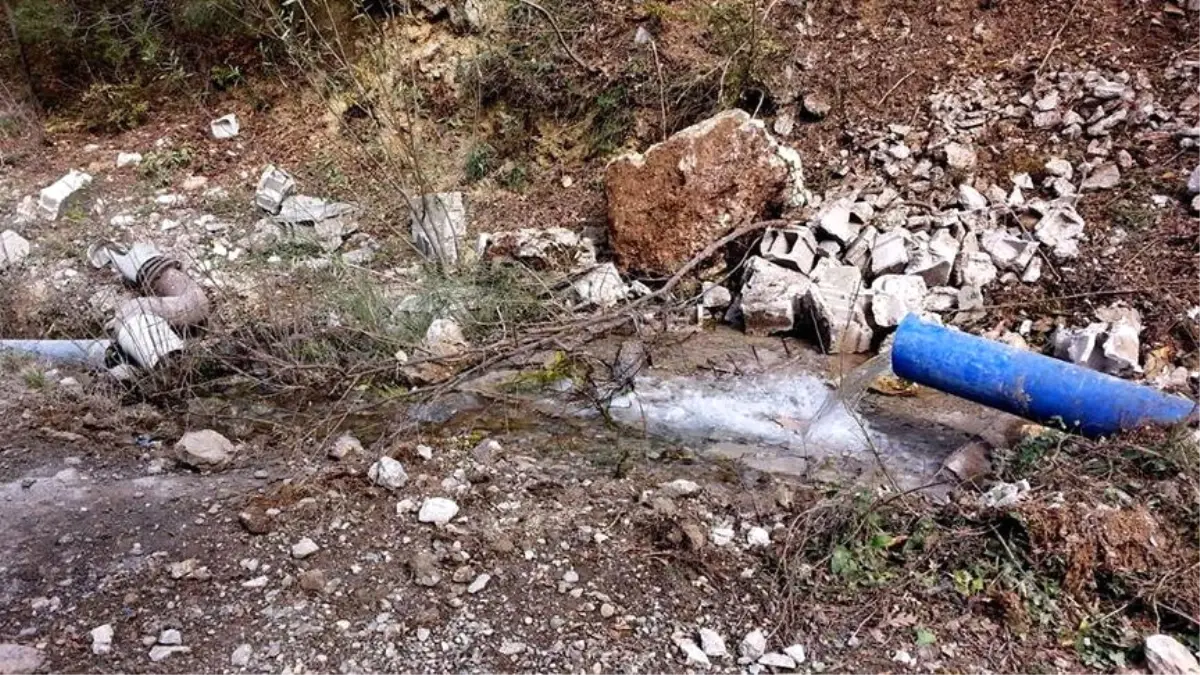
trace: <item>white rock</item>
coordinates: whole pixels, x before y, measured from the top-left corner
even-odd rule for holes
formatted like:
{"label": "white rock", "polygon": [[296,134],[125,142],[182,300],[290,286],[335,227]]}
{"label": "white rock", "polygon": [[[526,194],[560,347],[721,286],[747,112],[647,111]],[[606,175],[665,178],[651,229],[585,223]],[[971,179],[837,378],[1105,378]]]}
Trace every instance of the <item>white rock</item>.
{"label": "white rock", "polygon": [[269,577],[265,575],[261,575],[245,581],[241,585],[245,588],[250,588],[252,589],[263,588],[269,584]]}
{"label": "white rock", "polygon": [[208,429],[184,433],[175,446],[177,460],[185,465],[195,469],[210,469],[219,467],[228,462],[235,450],[233,443],[216,431]]}
{"label": "white rock", "polygon": [[162,645],[171,646],[179,645],[183,644],[181,633],[178,629],[165,629],[160,634],[158,640],[158,644]]}
{"label": "white rock", "polygon": [[6,230],[0,233],[0,271],[15,266],[23,261],[30,253],[31,247],[28,241],[13,230]]}
{"label": "white rock", "polygon": [[791,112],[784,111],[777,114],[773,124],[773,130],[778,136],[785,137],[790,136],[794,128],[795,120]]}
{"label": "white rock", "polygon": [[1047,210],[1035,227],[1035,235],[1038,240],[1051,248],[1055,256],[1062,258],[1074,258],[1078,256],[1078,239],[1083,232],[1085,224],[1082,217],[1072,207],[1064,205],[1056,205]]}
{"label": "white rock", "polygon": [[702,291],[699,305],[705,309],[717,311],[723,310],[729,307],[732,302],[732,293],[726,287],[708,282],[703,282]]}
{"label": "white rock", "polygon": [[115,162],[116,168],[125,168],[131,166],[137,166],[143,161],[143,156],[139,153],[131,153],[119,152]]}
{"label": "white rock", "polygon": [[241,644],[232,652],[230,659],[231,664],[235,667],[244,667],[248,665],[252,656],[253,650],[251,644]]}
{"label": "white rock", "polygon": [[1071,163],[1065,159],[1057,158],[1052,158],[1045,163],[1044,168],[1049,175],[1056,177],[1060,177],[1069,180],[1073,177],[1074,172]]}
{"label": "white rock", "polygon": [[562,581],[568,584],[574,584],[579,582],[580,578],[577,572],[573,569],[568,569],[562,576]]}
{"label": "white rock", "polygon": [[928,290],[924,278],[914,275],[882,275],[874,280],[871,286],[872,291],[871,310],[875,325],[883,327],[897,326],[908,313],[921,313]]}
{"label": "white rock", "polygon": [[580,300],[600,308],[608,308],[614,306],[627,297],[628,291],[614,263],[606,262],[594,268],[573,282],[572,286]]}
{"label": "white rock", "polygon": [[988,209],[988,201],[986,197],[973,187],[966,183],[961,183],[958,188],[959,202],[965,209],[973,211],[981,211]]}
{"label": "white rock", "polygon": [[917,660],[913,657],[905,650],[897,650],[893,656],[892,660],[906,666],[911,667],[917,665]]}
{"label": "white rock", "polygon": [[91,630],[90,634],[92,642],[91,648],[93,653],[97,655],[103,655],[111,652],[114,635],[114,630],[111,624],[104,624]]}
{"label": "white rock", "polygon": [[897,228],[878,235],[871,249],[871,275],[875,276],[901,271],[908,265],[910,258],[908,244],[911,238],[910,232],[902,228]]}
{"label": "white rock", "polygon": [[1058,90],[1051,90],[1048,94],[1037,100],[1034,106],[1038,111],[1047,111],[1056,109],[1060,103],[1060,98]]}
{"label": "white rock", "polygon": [[1042,259],[1035,256],[1030,261],[1020,278],[1023,283],[1035,283],[1040,279],[1042,268]]}
{"label": "white rock", "polygon": [[1035,112],[1031,119],[1032,126],[1037,129],[1049,129],[1058,126],[1062,123],[1062,114],[1056,110]]}
{"label": "white rock", "polygon": [[687,666],[700,666],[707,669],[711,664],[706,654],[693,640],[685,638],[676,638],[675,643],[684,654]]}
{"label": "white rock", "polygon": [[790,670],[795,669],[796,665],[794,659],[787,655],[774,652],[769,652],[761,656],[757,661],[758,664],[775,668]]}
{"label": "white rock", "polygon": [[1104,163],[1095,168],[1091,174],[1081,183],[1080,190],[1104,190],[1111,189],[1117,186],[1120,180],[1120,172],[1118,167],[1113,163]]}
{"label": "white rock", "polygon": [[1144,651],[1150,671],[1154,675],[1200,675],[1200,665],[1193,654],[1182,644],[1173,638],[1162,634],[1147,636],[1144,643]]}
{"label": "white rock", "polygon": [[462,192],[427,193],[410,201],[410,228],[411,236],[418,250],[429,259],[451,266],[464,262],[469,251],[462,243],[467,233],[467,211]]}
{"label": "white rock", "polygon": [[1002,230],[997,229],[985,232],[981,238],[980,243],[982,249],[988,253],[997,267],[1003,269],[1022,272],[1036,253],[1038,245],[1037,241],[1031,241],[1007,233]]}
{"label": "white rock", "polygon": [[518,641],[504,640],[498,650],[500,654],[510,656],[523,653],[526,649],[526,645],[523,643]]}
{"label": "white rock", "polygon": [[700,645],[704,654],[710,657],[717,658],[728,656],[727,648],[724,638],[714,630],[709,628],[701,628],[699,631]]}
{"label": "white rock", "polygon": [[345,458],[352,453],[361,454],[365,451],[360,441],[352,433],[344,433],[337,438],[330,447],[326,456],[336,460],[340,460]]}
{"label": "white rock", "polygon": [[415,450],[419,457],[426,461],[432,460],[433,455],[433,449],[429,446],[422,444],[418,444]]}
{"label": "white rock", "polygon": [[1200,193],[1200,166],[1199,164],[1191,174],[1187,183],[1187,187],[1189,194],[1196,194]]}
{"label": "white rock", "polygon": [[861,226],[850,221],[851,210],[854,202],[853,198],[845,197],[824,204],[819,211],[815,219],[816,227],[845,245],[850,244],[858,235]]}
{"label": "white rock", "polygon": [[423,343],[425,348],[433,355],[439,357],[449,357],[460,353],[467,348],[468,344],[458,323],[452,319],[440,318],[431,322],[425,334]]}
{"label": "white rock", "polygon": [[678,479],[660,484],[659,489],[660,495],[665,497],[672,498],[691,496],[698,493],[701,489],[700,485],[692,481],[685,479]]}
{"label": "white rock", "polygon": [[944,151],[947,165],[952,168],[969,171],[975,167],[977,160],[975,150],[968,146],[954,142],[950,142],[944,147]]}
{"label": "white rock", "polygon": [[397,490],[403,487],[407,482],[408,476],[403,466],[399,461],[387,456],[381,456],[368,470],[368,479],[373,483],[390,490]]}
{"label": "white rock", "polygon": [[179,646],[170,646],[158,645],[151,648],[148,655],[150,660],[155,663],[160,662],[177,653],[187,653],[191,651],[189,647]]}
{"label": "white rock", "polygon": [[747,544],[752,547],[764,547],[769,546],[771,542],[769,533],[765,528],[755,526],[749,529],[747,533]]}
{"label": "white rock", "polygon": [[72,196],[92,182],[92,177],[87,173],[75,170],[71,170],[57,181],[40,191],[38,206],[43,216],[50,220],[56,220]]}
{"label": "white rock", "polygon": [[438,497],[425,499],[418,514],[418,521],[424,523],[429,523],[440,526],[446,525],[455,517],[459,510],[458,505],[450,499]]}
{"label": "white rock", "polygon": [[[191,192],[202,189],[208,184],[208,177],[197,175],[190,175],[180,185],[180,189],[184,191]],[[210,218],[215,220],[215,217]]]}
{"label": "white rock", "polygon": [[305,559],[321,549],[312,539],[305,537],[296,542],[291,548],[291,553],[294,558],[299,559]]}
{"label": "white rock", "polygon": [[940,286],[929,289],[929,294],[927,295],[923,304],[923,310],[932,312],[944,312],[952,310],[956,307],[957,303],[958,289],[948,286]]}
{"label": "white rock", "polygon": [[735,535],[733,528],[729,527],[723,527],[717,526],[710,529],[710,539],[714,546],[726,546],[732,543]]}
{"label": "white rock", "polygon": [[756,661],[766,653],[767,644],[765,635],[759,630],[754,630],[746,635],[741,642],[739,648],[739,652],[740,656],[751,661]]}
{"label": "white rock", "polygon": [[418,641],[423,642],[427,641],[431,636],[431,631],[427,628],[422,627],[417,629],[416,634]]}
{"label": "white rock", "polygon": [[1013,483],[999,482],[987,491],[982,498],[984,505],[993,508],[1003,508],[1014,505],[1022,501],[1032,486],[1025,479]]}
{"label": "white rock", "polygon": [[213,120],[210,124],[210,130],[212,135],[215,139],[222,140],[236,137],[240,131],[240,125],[237,116],[232,113]]}
{"label": "white rock", "polygon": [[920,276],[930,287],[948,284],[960,247],[959,243],[947,228],[939,230],[926,242],[922,232],[913,241],[915,251],[910,262],[904,269],[905,274]]}
{"label": "white rock", "polygon": [[958,283],[965,285],[981,288],[995,281],[998,275],[996,267],[990,255],[982,250],[968,253],[964,252],[958,259]]}
{"label": "white rock", "polygon": [[791,330],[794,325],[797,306],[811,285],[810,279],[801,273],[780,266],[758,257],[750,259],[746,266],[741,298],[741,306],[746,332],[751,335],[764,335]]}
{"label": "white rock", "polygon": [[806,658],[806,651],[803,645],[795,644],[784,649],[784,653],[791,657],[797,665],[805,663]]}
{"label": "white rock", "polygon": [[467,592],[470,594],[476,594],[485,589],[491,578],[490,574],[482,573],[475,578],[467,588]]}
{"label": "white rock", "polygon": [[1053,337],[1054,354],[1056,358],[1065,360],[1097,370],[1104,370],[1104,357],[1102,351],[1097,348],[1107,327],[1105,323],[1093,323],[1085,328],[1061,328],[1056,331]]}
{"label": "white rock", "polygon": [[45,658],[41,651],[36,648],[12,643],[0,643],[0,675],[17,675],[37,672],[44,663]]}
{"label": "white rock", "polygon": [[904,160],[909,158],[912,153],[911,149],[903,143],[898,143],[888,148],[888,153],[897,160]]}
{"label": "white rock", "polygon": [[289,197],[295,189],[295,181],[287,172],[272,165],[268,165],[260,176],[256,188],[255,203],[257,207],[272,214],[278,214],[285,199]]}

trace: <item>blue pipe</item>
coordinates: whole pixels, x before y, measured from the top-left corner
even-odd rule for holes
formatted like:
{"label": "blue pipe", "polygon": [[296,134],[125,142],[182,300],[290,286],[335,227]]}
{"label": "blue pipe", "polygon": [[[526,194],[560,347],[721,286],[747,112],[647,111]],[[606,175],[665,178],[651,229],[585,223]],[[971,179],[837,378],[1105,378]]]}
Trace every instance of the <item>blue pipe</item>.
{"label": "blue pipe", "polygon": [[112,340],[102,339],[88,339],[86,340],[0,340],[0,352],[13,351],[41,357],[56,362],[83,364],[101,369],[105,364],[105,357],[112,344]]}
{"label": "blue pipe", "polygon": [[1184,422],[1197,406],[1193,401],[1039,354],[1015,348],[922,320],[911,313],[900,324],[896,333],[891,358],[893,372],[899,377],[1044,424],[1079,432],[1088,436],[1104,436],[1149,424],[1167,426]]}

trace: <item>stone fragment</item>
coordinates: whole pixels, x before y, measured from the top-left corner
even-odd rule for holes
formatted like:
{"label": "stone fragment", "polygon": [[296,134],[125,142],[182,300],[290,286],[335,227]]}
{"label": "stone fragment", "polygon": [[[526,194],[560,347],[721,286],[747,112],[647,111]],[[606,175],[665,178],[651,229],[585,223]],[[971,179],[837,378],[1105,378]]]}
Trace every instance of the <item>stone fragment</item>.
{"label": "stone fragment", "polygon": [[823,119],[828,115],[831,109],[831,105],[826,98],[814,92],[809,92],[804,95],[802,99],[802,105],[804,112],[816,119]]}
{"label": "stone fragment", "polygon": [[819,275],[815,274],[815,282],[809,287],[806,302],[814,317],[823,350],[827,353],[855,353],[869,350],[874,334],[866,319],[867,293],[858,267],[834,263],[820,271]]}
{"label": "stone fragment", "polygon": [[90,632],[92,652],[97,655],[103,655],[111,652],[114,635],[114,630],[112,624],[104,624],[92,629]]}
{"label": "stone fragment", "polygon": [[954,142],[949,142],[944,148],[944,152],[946,163],[950,168],[969,171],[975,168],[977,162],[977,158],[975,150],[969,146]]}
{"label": "stone fragment", "polygon": [[859,224],[851,222],[850,217],[854,202],[853,198],[847,197],[828,202],[821,207],[814,219],[814,225],[819,229],[843,244],[848,245],[857,237],[861,228]]}
{"label": "stone fragment", "polygon": [[458,505],[452,500],[439,497],[425,499],[418,514],[418,522],[428,523],[440,526],[446,525],[455,517],[459,510]]}
{"label": "stone fragment", "polygon": [[353,434],[347,432],[340,435],[333,443],[328,450],[327,455],[330,459],[341,460],[353,453],[361,455],[364,451],[362,444]]}
{"label": "stone fragment", "polygon": [[785,654],[770,652],[761,656],[757,661],[758,664],[765,666],[787,670],[794,670],[796,666],[795,660]]}
{"label": "stone fragment", "polygon": [[[283,199],[277,213],[272,217],[275,222],[286,225],[314,225],[326,221],[350,216],[356,212],[357,208],[352,204],[341,202],[332,202],[322,199],[305,195],[290,195]],[[351,234],[356,227],[351,227],[347,234]],[[348,228],[338,227],[343,230]]]}
{"label": "stone fragment", "polygon": [[1078,239],[1083,232],[1085,223],[1082,218],[1073,207],[1065,205],[1056,205],[1048,209],[1035,226],[1035,237],[1042,243],[1051,248],[1055,256],[1061,258],[1074,258],[1078,256]]}
{"label": "stone fragment", "polygon": [[444,265],[453,266],[465,261],[467,250],[463,244],[467,233],[467,211],[462,192],[443,192],[427,194],[412,199],[410,203],[410,221],[411,237],[417,249],[427,258]]}
{"label": "stone fragment", "polygon": [[427,329],[423,341],[424,348],[434,356],[443,358],[455,356],[467,348],[468,344],[458,323],[452,319],[440,318],[434,320]]}
{"label": "stone fragment", "polygon": [[729,289],[721,285],[704,282],[700,300],[700,306],[707,310],[722,311],[729,307],[732,302],[732,294]]}
{"label": "stone fragment", "polygon": [[321,549],[312,539],[305,537],[296,542],[291,548],[291,553],[294,558],[299,559],[306,559]]}
{"label": "stone fragment", "polygon": [[798,304],[808,291],[811,285],[810,279],[800,273],[774,264],[762,258],[754,257],[747,263],[741,297],[741,308],[746,332],[751,335],[766,335],[778,332],[785,332],[793,328]]}
{"label": "stone fragment", "polygon": [[239,134],[240,130],[240,125],[237,116],[231,113],[216,119],[210,123],[210,130],[212,135],[215,139],[222,140],[233,138]]}
{"label": "stone fragment", "polygon": [[1188,180],[1187,185],[1188,193],[1193,195],[1200,193],[1200,164],[1196,168],[1191,174]]}
{"label": "stone fragment", "polygon": [[73,169],[50,186],[40,190],[38,205],[42,216],[50,220],[56,220],[73,197],[92,182],[92,177],[87,173]]}
{"label": "stone fragment", "polygon": [[296,187],[294,179],[287,172],[272,165],[268,165],[260,176],[256,187],[255,206],[271,214],[278,214],[285,199],[290,196]]}
{"label": "stone fragment", "polygon": [[984,232],[980,240],[980,245],[985,252],[990,255],[996,267],[1000,269],[1022,272],[1036,253],[1038,243],[1008,233],[1002,230],[997,229]]}
{"label": "stone fragment", "polygon": [[792,659],[797,665],[805,663],[806,658],[806,650],[802,645],[797,644],[784,648],[784,653]]}
{"label": "stone fragment", "polygon": [[137,166],[143,161],[143,156],[139,153],[133,153],[119,152],[116,158],[115,163],[117,169],[133,166]]}
{"label": "stone fragment", "polygon": [[929,293],[925,298],[923,305],[924,310],[932,312],[945,312],[955,309],[957,303],[958,289],[950,286],[940,286],[929,289]]}
{"label": "stone fragment", "polygon": [[1144,651],[1150,672],[1154,675],[1200,675],[1200,665],[1193,654],[1181,643],[1169,636],[1161,634],[1156,634],[1147,637],[1144,642]]}
{"label": "stone fragment", "polygon": [[538,271],[561,270],[570,272],[581,271],[594,267],[597,263],[595,241],[563,227],[551,227],[545,229],[529,228],[491,233],[483,237],[481,256],[485,259],[518,262]]}
{"label": "stone fragment", "polygon": [[1108,190],[1116,187],[1120,180],[1120,172],[1115,163],[1104,163],[1095,168],[1083,181],[1080,186],[1080,191],[1097,190]]}
{"label": "stone fragment", "polygon": [[928,293],[925,281],[922,277],[914,275],[890,275],[879,276],[871,284],[872,295],[870,306],[875,326],[886,327],[897,326],[905,316],[911,313],[920,313],[923,309],[925,299]]}
{"label": "stone fragment", "polygon": [[715,658],[720,658],[728,655],[726,644],[724,639],[719,633],[712,629],[708,628],[701,628],[699,631],[700,644],[701,648],[705,655]]}
{"label": "stone fragment", "polygon": [[1097,348],[1107,327],[1105,323],[1093,323],[1084,328],[1061,328],[1056,331],[1052,340],[1055,357],[1097,370],[1103,370],[1105,364],[1102,350]]}
{"label": "stone fragment", "polygon": [[759,630],[754,630],[746,635],[741,642],[739,646],[739,652],[740,656],[751,661],[756,661],[766,653],[767,644],[765,635]]}
{"label": "stone fragment", "polygon": [[41,651],[36,648],[12,643],[1,643],[0,648],[0,675],[22,675],[39,671],[45,659]]}
{"label": "stone fragment", "polygon": [[804,191],[798,154],[777,143],[759,120],[752,120],[744,110],[730,110],[687,128],[640,154],[623,155],[610,163],[605,173],[610,243],[622,268],[668,276],[725,233],[760,217],[771,203],[797,206],[803,203]]}
{"label": "stone fragment", "polygon": [[248,666],[254,650],[250,644],[240,644],[232,653],[230,659],[231,665],[239,668]]}
{"label": "stone fragment", "polygon": [[1044,164],[1044,168],[1049,175],[1056,177],[1060,177],[1069,180],[1073,177],[1074,170],[1070,162],[1064,159],[1058,158],[1052,158]]}
{"label": "stone fragment", "polygon": [[208,429],[184,433],[175,446],[176,456],[179,462],[193,469],[211,469],[220,467],[228,462],[235,450],[233,443],[216,431]]}
{"label": "stone fragment", "polygon": [[689,666],[698,666],[707,669],[711,664],[706,654],[693,640],[685,638],[676,638],[675,643],[683,653],[685,657],[685,664]]}
{"label": "stone fragment", "polygon": [[393,491],[401,489],[408,482],[408,476],[403,466],[399,461],[387,456],[382,456],[368,469],[368,478],[372,483]]}
{"label": "stone fragment", "polygon": [[1062,122],[1062,114],[1056,110],[1044,111],[1034,113],[1031,120],[1033,127],[1037,129],[1049,129],[1059,126]]}
{"label": "stone fragment", "polygon": [[768,228],[764,233],[759,246],[759,254],[764,258],[779,265],[807,274],[813,267],[817,253],[817,240],[809,227],[789,227],[787,228]]}
{"label": "stone fragment", "polygon": [[430,553],[426,551],[417,551],[408,562],[408,567],[415,583],[421,586],[434,587],[440,582],[441,577],[436,558]]}
{"label": "stone fragment", "polygon": [[910,262],[904,270],[906,274],[917,275],[924,279],[927,285],[932,286],[944,285],[948,283],[959,251],[960,245],[948,229],[941,229],[934,233],[927,243],[922,242],[916,250]]}
{"label": "stone fragment", "polygon": [[910,233],[902,228],[896,228],[882,233],[878,235],[871,250],[870,261],[871,275],[875,276],[902,271],[909,262],[910,258],[908,248],[911,237]]}
{"label": "stone fragment", "polygon": [[187,653],[191,651],[190,647],[180,646],[174,646],[156,645],[150,649],[148,656],[151,661],[156,663],[164,660],[177,653]]}
{"label": "stone fragment", "polygon": [[596,307],[605,308],[613,307],[628,296],[628,291],[614,263],[606,262],[594,268],[573,282],[572,286],[580,300]]}
{"label": "stone fragment", "polygon": [[30,243],[24,238],[13,230],[6,230],[0,233],[0,271],[13,267],[21,263],[29,254],[31,250]]}

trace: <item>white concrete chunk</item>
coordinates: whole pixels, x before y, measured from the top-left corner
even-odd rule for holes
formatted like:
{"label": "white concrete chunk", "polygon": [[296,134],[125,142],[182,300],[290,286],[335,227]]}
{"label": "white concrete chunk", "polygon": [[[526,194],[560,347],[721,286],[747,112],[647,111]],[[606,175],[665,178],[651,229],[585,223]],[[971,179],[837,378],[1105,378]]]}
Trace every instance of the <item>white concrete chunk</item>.
{"label": "white concrete chunk", "polygon": [[411,236],[418,250],[429,259],[452,267],[463,261],[469,252],[463,243],[467,230],[467,212],[462,192],[444,192],[427,194],[411,200],[410,205]]}
{"label": "white concrete chunk", "polygon": [[582,301],[603,308],[613,307],[628,296],[627,286],[622,280],[616,266],[611,262],[607,262],[596,267],[572,283],[573,288]]}
{"label": "white concrete chunk", "polygon": [[1085,224],[1082,218],[1072,206],[1059,205],[1051,208],[1044,214],[1035,227],[1035,235],[1038,240],[1052,249],[1054,255],[1060,258],[1074,258],[1078,256],[1078,239],[1083,232]]}
{"label": "white concrete chunk", "polygon": [[892,274],[881,276],[875,279],[871,286],[872,294],[870,306],[875,325],[882,327],[890,327],[898,325],[908,313],[921,313],[928,291],[924,278],[914,275],[898,275]]}
{"label": "white concrete chunk", "polygon": [[747,262],[741,298],[741,306],[746,332],[751,335],[766,335],[777,332],[784,332],[793,329],[797,306],[811,286],[811,280],[803,274],[774,264],[763,258],[756,257]]}
{"label": "white concrete chunk", "polygon": [[20,263],[29,255],[31,248],[30,243],[24,238],[12,230],[5,230],[0,235],[0,271],[13,267]]}
{"label": "white concrete chunk", "polygon": [[70,172],[51,185],[41,190],[39,197],[39,208],[43,216],[50,220],[54,220],[58,218],[72,196],[92,182],[92,177],[87,173],[75,170],[71,170]]}
{"label": "white concrete chunk", "polygon": [[213,137],[219,140],[222,140],[236,137],[240,131],[240,125],[238,119],[235,114],[229,114],[214,120],[210,124],[210,129]]}
{"label": "white concrete chunk", "polygon": [[806,274],[812,270],[817,254],[817,241],[811,229],[807,227],[791,227],[787,228],[767,228],[759,245],[759,252],[762,257],[777,264]]}
{"label": "white concrete chunk", "polygon": [[272,165],[268,165],[261,175],[256,187],[255,204],[260,208],[272,214],[278,214],[284,201],[295,189],[295,181],[287,172]]}

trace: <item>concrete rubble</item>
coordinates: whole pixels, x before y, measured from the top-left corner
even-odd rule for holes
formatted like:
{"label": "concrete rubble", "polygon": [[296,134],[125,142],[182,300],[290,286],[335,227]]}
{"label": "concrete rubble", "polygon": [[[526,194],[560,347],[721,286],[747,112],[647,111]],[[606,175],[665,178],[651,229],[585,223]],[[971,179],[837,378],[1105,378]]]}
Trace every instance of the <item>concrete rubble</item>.
{"label": "concrete rubble", "polygon": [[1052,340],[1055,357],[1096,370],[1116,375],[1140,372],[1140,334],[1142,326],[1139,314],[1131,308],[1114,306],[1100,309],[1096,313],[1100,320],[1082,328],[1061,327],[1055,333]]}
{"label": "concrete rubble", "polygon": [[29,241],[11,229],[0,232],[0,271],[19,265],[30,253],[31,247]]}
{"label": "concrete rubble", "polygon": [[240,124],[236,115],[231,113],[216,119],[210,123],[210,132],[215,139],[222,140],[233,138],[239,135],[240,131]]}
{"label": "concrete rubble", "polygon": [[255,200],[256,206],[272,215],[278,214],[285,199],[294,192],[296,185],[294,180],[287,172],[272,165],[268,165],[261,174],[256,187]]}
{"label": "concrete rubble", "polygon": [[607,262],[597,266],[572,282],[572,286],[581,301],[590,305],[601,308],[609,308],[616,305],[627,297],[628,293],[626,285],[623,281],[614,263]]}
{"label": "concrete rubble", "polygon": [[92,178],[89,174],[76,170],[71,171],[49,186],[41,190],[39,197],[38,205],[41,215],[45,218],[52,221],[57,219],[73,197],[79,192],[91,184]]}
{"label": "concrete rubble", "polygon": [[875,325],[883,327],[897,326],[908,313],[922,313],[928,292],[925,280],[919,276],[911,275],[882,275],[873,281],[871,287],[872,294],[870,307]]}
{"label": "concrete rubble", "polygon": [[740,308],[746,332],[752,335],[767,335],[772,333],[790,331],[795,325],[796,313],[801,300],[805,297],[812,283],[807,276],[757,257],[751,259],[746,266],[740,299]]}
{"label": "concrete rubble", "polygon": [[556,270],[575,272],[594,267],[597,263],[596,245],[593,239],[561,227],[553,227],[544,229],[531,228],[486,234],[481,237],[476,249],[481,259],[517,262],[539,271]]}

